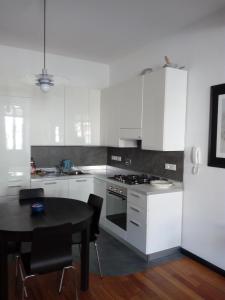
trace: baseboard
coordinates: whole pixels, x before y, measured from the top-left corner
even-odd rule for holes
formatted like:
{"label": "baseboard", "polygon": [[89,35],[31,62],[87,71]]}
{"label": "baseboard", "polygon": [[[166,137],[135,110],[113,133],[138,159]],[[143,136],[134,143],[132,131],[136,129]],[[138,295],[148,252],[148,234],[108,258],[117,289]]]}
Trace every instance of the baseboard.
{"label": "baseboard", "polygon": [[100,226],[100,227],[108,233],[110,234],[116,239],[136,253],[136,254],[147,262],[149,262],[148,263],[161,258],[168,256],[173,255],[180,252],[180,247],[176,247],[164,250],[150,254],[145,254],[140,251],[132,245],[120,237],[111,230],[108,227],[101,223]]}
{"label": "baseboard", "polygon": [[188,257],[189,257],[198,262],[202,264],[212,270],[221,275],[225,277],[225,270],[222,269],[215,265],[200,257],[187,250],[183,248],[180,248],[181,253]]}

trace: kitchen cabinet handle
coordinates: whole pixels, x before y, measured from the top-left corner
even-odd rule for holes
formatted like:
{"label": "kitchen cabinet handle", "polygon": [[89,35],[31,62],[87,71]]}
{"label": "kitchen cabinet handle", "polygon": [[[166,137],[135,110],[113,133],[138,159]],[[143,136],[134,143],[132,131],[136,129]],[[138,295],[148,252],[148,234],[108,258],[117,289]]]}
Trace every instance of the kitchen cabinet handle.
{"label": "kitchen cabinet handle", "polygon": [[130,206],[130,209],[136,212],[140,213],[140,210],[132,206]]}
{"label": "kitchen cabinet handle", "polygon": [[55,182],[48,182],[44,183],[44,185],[52,185],[57,183]]}
{"label": "kitchen cabinet handle", "polygon": [[76,180],[76,182],[87,182],[87,180],[83,179],[78,180],[80,179]]}
{"label": "kitchen cabinet handle", "polygon": [[130,220],[130,224],[131,223],[136,226],[139,227],[141,227],[139,226],[141,225],[136,222],[132,220]]}
{"label": "kitchen cabinet handle", "polygon": [[15,185],[11,186],[8,186],[8,188],[21,188],[23,186],[19,185]]}
{"label": "kitchen cabinet handle", "polygon": [[140,196],[136,194],[132,193],[129,194],[132,196],[138,198],[140,198]]}

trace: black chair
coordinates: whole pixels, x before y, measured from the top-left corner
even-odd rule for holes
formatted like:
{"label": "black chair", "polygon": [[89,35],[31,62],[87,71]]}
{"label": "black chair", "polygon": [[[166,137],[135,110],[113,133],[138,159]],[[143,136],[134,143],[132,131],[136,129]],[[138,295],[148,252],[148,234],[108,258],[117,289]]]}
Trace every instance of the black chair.
{"label": "black chair", "polygon": [[[41,227],[34,229],[33,233],[32,242],[32,247],[30,253],[21,254],[21,255],[18,261],[18,265],[23,285],[22,295],[22,299],[28,296],[26,285],[27,279],[35,276],[52,272],[62,270],[62,273],[59,288],[59,293],[61,293],[63,285],[64,274],[66,270],[71,269],[75,270],[72,264],[72,223],[67,223],[65,224],[56,226],[48,227]],[[77,297],[77,287],[76,290],[76,299]]]}
{"label": "black chair", "polygon": [[[19,192],[19,200],[20,204],[28,204],[36,201],[40,199],[44,198],[44,189],[42,188],[34,188],[32,189],[21,189]],[[20,249],[26,248],[30,249],[30,247],[31,243],[22,243],[23,246],[21,248],[21,243],[19,242],[9,242],[8,245],[8,254],[16,254],[16,260],[17,262],[19,253],[23,250]],[[17,276],[18,269],[16,269],[16,274]],[[18,265],[16,261],[16,267]]]}
{"label": "black chair", "polygon": [[[44,189],[40,188],[37,188],[33,189],[23,189],[19,191],[19,200],[21,204],[26,203],[30,203],[28,202],[33,201],[44,197]],[[8,242],[7,249],[7,253],[10,254],[19,254],[21,250],[21,243],[19,242],[15,242],[11,241],[13,242]],[[15,258],[18,259],[18,256]],[[17,273],[17,270],[16,271]]]}
{"label": "black chair", "polygon": [[[100,261],[98,248],[97,241],[99,233],[100,233],[99,228],[99,223],[102,207],[103,202],[103,198],[93,194],[91,194],[90,193],[89,198],[87,203],[93,208],[94,212],[90,230],[90,242],[93,242],[95,247],[98,262],[99,270],[101,278],[103,277],[102,272]],[[79,233],[75,234],[73,234],[72,241],[72,243],[80,246],[81,244],[81,234]]]}
{"label": "black chair", "polygon": [[44,198],[44,189],[42,188],[35,188],[31,189],[23,189],[19,191],[19,200],[21,204],[25,203],[29,203],[37,200],[40,199]]}

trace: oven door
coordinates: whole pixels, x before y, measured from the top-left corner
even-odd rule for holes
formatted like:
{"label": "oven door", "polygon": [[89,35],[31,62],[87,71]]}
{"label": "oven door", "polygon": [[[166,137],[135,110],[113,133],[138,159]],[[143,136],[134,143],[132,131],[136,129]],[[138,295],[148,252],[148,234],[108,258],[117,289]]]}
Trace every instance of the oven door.
{"label": "oven door", "polygon": [[122,229],[126,231],[127,227],[127,197],[116,193],[112,191],[108,190],[107,189],[106,204],[106,218],[111,222],[118,226]]}

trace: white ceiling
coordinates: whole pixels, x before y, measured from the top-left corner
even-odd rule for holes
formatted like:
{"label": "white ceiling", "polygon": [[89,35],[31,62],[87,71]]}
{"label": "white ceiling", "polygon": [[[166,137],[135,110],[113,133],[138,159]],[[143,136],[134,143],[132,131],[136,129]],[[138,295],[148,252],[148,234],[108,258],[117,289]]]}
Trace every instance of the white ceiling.
{"label": "white ceiling", "polygon": [[[47,0],[47,51],[52,53],[101,62],[108,63],[129,53],[135,51],[149,43],[164,36],[173,34],[181,30],[225,5],[225,0]],[[43,0],[0,0],[0,44],[32,49],[37,50],[42,50],[42,34]]]}

